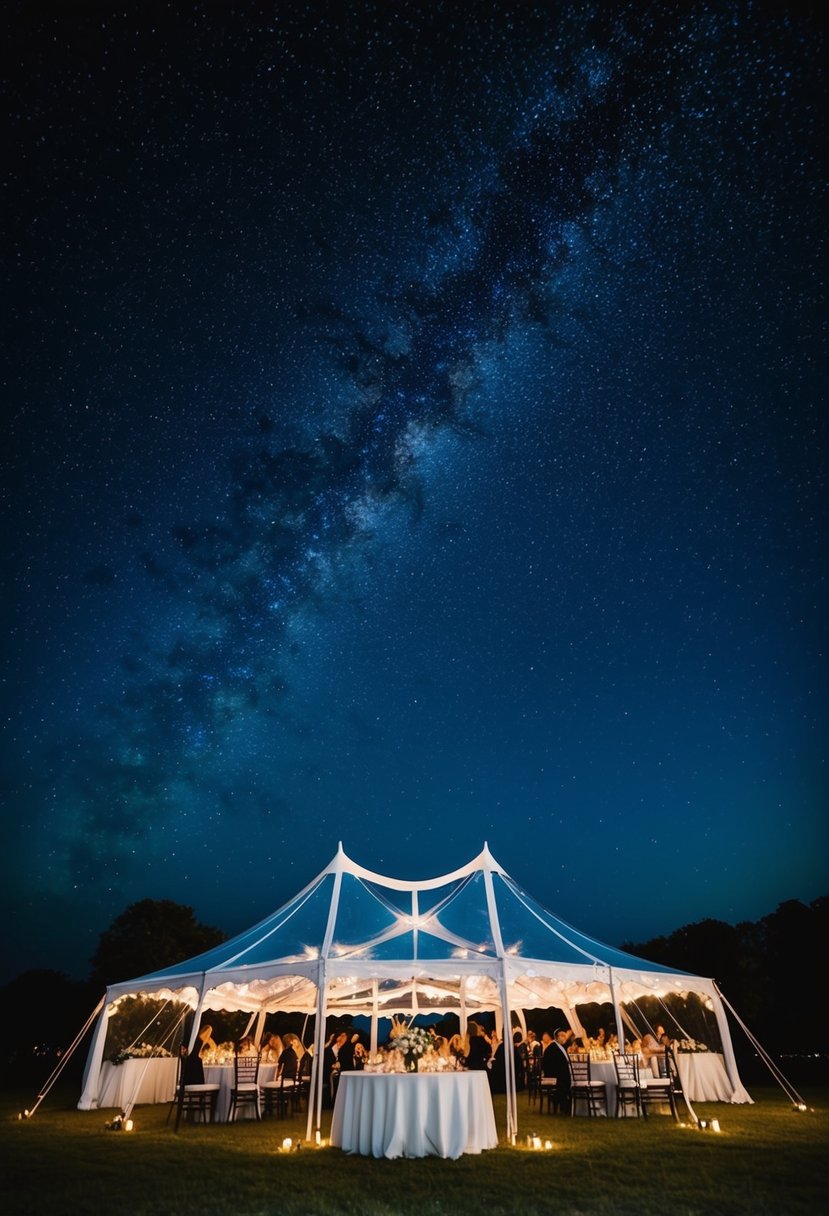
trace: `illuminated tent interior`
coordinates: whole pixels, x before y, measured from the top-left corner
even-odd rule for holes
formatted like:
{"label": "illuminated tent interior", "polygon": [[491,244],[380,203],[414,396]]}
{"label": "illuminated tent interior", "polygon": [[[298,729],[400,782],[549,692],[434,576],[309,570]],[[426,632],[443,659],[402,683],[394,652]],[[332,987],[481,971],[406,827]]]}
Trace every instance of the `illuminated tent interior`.
{"label": "illuminated tent interior", "polygon": [[[317,1076],[327,1015],[366,1015],[372,1019],[372,1050],[376,1050],[379,1017],[457,1013],[463,1030],[467,1019],[483,1011],[494,1011],[498,1028],[524,1022],[524,1009],[558,1007],[581,1035],[577,1005],[608,1001],[614,1006],[620,1043],[625,1038],[625,1004],[646,996],[697,993],[716,1018],[734,1101],[751,1101],[739,1079],[725,1011],[715,982],[645,961],[586,936],[554,916],[517,885],[484,846],[480,854],[462,868],[431,880],[405,881],[379,875],[355,863],[340,847],[331,862],[288,903],[248,930],[209,951],[171,967],[108,988],[90,1050],[79,1108],[95,1108],[108,1019],[122,997],[141,996],[179,1001],[195,1011],[190,1042],[192,1047],[203,1010],[259,1013],[299,1011],[315,1016],[315,1048],[308,1116],[309,1136],[314,1118],[319,1126],[322,1092]],[[517,1107],[512,1052],[505,1052],[508,1136],[517,1132]]]}

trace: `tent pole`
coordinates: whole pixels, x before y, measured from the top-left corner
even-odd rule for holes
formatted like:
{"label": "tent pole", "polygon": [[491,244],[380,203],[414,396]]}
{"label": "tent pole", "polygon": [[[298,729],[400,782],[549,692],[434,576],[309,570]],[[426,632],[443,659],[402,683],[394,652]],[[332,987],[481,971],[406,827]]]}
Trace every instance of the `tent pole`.
{"label": "tent pole", "polygon": [[267,1013],[266,1009],[261,1009],[257,1016],[256,1028],[254,1034],[254,1041],[257,1048],[260,1046]]}
{"label": "tent pole", "polygon": [[[499,964],[500,991],[503,1023],[505,1028],[504,1043],[504,1056],[507,1124],[507,1139],[510,1144],[514,1144],[517,1131],[517,1107],[515,1074],[506,960],[492,876],[491,866],[487,863],[483,868],[483,876],[492,938]],[[485,851],[489,860],[488,848],[485,844]]]}
{"label": "tent pole", "polygon": [[506,961],[502,956],[501,963],[501,1001],[503,1020],[503,1041],[505,1076],[507,1125],[507,1141],[514,1146],[518,1128],[517,1113],[517,1082],[515,1072],[515,1059],[513,1046],[508,981],[506,973]]}
{"label": "tent pole", "polygon": [[378,1049],[378,1022],[379,1020],[378,999],[379,988],[378,983],[376,979],[372,981],[372,1015],[370,1045],[370,1049],[372,1056],[376,1056]]}
{"label": "tent pole", "polygon": [[197,1005],[195,1009],[187,1050],[189,1055],[192,1051],[198,1034],[205,996],[207,984],[207,973],[205,972],[202,977]]}
{"label": "tent pole", "polygon": [[[325,1032],[327,979],[325,963],[323,959],[319,966],[314,1055],[309,1092],[306,1131],[306,1140],[311,1141],[312,1130],[319,1132],[321,1128],[321,1119],[323,1088],[323,1063]],[[316,1128],[314,1129],[314,1121],[316,1115]]]}
{"label": "tent pole", "polygon": [[609,968],[609,984],[611,999],[614,1010],[618,1043],[618,1050],[622,1053],[625,1049],[625,1044],[624,1025],[620,1003],[617,997],[614,983],[613,968]]}

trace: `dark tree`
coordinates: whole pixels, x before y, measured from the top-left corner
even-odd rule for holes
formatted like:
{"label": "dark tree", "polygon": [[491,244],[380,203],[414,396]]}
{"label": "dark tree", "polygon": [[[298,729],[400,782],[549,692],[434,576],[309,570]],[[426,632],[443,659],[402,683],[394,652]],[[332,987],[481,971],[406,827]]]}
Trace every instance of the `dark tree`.
{"label": "dark tree", "polygon": [[64,973],[43,969],[24,972],[0,989],[0,1076],[3,1084],[10,1083],[37,1086],[49,1076],[63,1053],[67,1050],[94,1007],[96,1000],[87,984],[71,980]]}
{"label": "dark tree", "polygon": [[131,904],[101,936],[92,960],[92,979],[101,990],[110,984],[140,976],[186,959],[210,949],[226,939],[218,929],[203,924],[196,919],[193,908],[167,900],[147,900]]}

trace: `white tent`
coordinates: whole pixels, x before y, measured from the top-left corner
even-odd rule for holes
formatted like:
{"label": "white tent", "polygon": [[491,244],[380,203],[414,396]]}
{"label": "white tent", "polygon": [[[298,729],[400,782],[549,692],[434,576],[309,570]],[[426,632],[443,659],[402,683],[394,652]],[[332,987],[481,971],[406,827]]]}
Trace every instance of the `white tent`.
{"label": "white tent", "polygon": [[[591,1002],[613,1003],[619,1039],[623,1041],[623,1004],[648,996],[699,993],[716,1017],[734,1102],[752,1101],[739,1080],[724,1008],[715,981],[649,963],[583,935],[547,911],[516,884],[485,848],[462,868],[433,879],[406,882],[376,874],[351,861],[340,846],[331,863],[288,903],[252,928],[204,954],[171,967],[108,988],[88,1058],[79,1109],[95,1108],[108,1021],[122,997],[137,995],[184,1002],[194,1010],[191,1046],[203,1010],[293,1011],[315,1014],[315,1047],[307,1132],[322,1115],[321,1059],[327,1015],[364,1014],[372,1018],[372,1049],[376,1048],[377,1022],[381,1016],[458,1013],[463,1028],[469,1016],[493,1010],[508,1040],[514,1013],[523,1023],[523,1009],[558,1007],[581,1034],[576,1006]],[[513,1053],[506,1049],[507,1135],[513,1137],[518,1128]]]}

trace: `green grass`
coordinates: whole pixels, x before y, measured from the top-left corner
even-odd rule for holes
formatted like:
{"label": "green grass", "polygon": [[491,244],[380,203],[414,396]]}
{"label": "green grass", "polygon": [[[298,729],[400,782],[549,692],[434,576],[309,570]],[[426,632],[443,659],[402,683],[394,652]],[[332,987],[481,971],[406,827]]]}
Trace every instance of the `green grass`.
{"label": "green grass", "polygon": [[[176,1135],[165,1122],[167,1107],[137,1107],[133,1133],[110,1133],[103,1128],[114,1112],[77,1112],[74,1091],[51,1094],[31,1120],[18,1121],[17,1113],[32,1097],[0,1093],[0,1210],[7,1216],[75,1216],[113,1212],[136,1216],[331,1216],[347,1213],[363,1216],[503,1216],[514,1213],[555,1213],[559,1216],[811,1216],[825,1206],[829,1139],[829,1092],[806,1091],[811,1110],[797,1114],[779,1090],[756,1089],[754,1106],[698,1105],[700,1118],[720,1118],[721,1135],[676,1126],[668,1116],[653,1116],[650,1120],[564,1119],[538,1115],[519,1097],[519,1117],[524,1137],[531,1128],[555,1144],[549,1153],[506,1147],[453,1161],[434,1159],[386,1161],[351,1157],[329,1148],[284,1154],[278,1151],[283,1136],[303,1137],[305,1119],[184,1127]],[[496,1117],[503,1128],[503,1099],[496,1099]]]}

